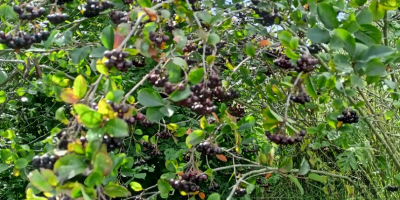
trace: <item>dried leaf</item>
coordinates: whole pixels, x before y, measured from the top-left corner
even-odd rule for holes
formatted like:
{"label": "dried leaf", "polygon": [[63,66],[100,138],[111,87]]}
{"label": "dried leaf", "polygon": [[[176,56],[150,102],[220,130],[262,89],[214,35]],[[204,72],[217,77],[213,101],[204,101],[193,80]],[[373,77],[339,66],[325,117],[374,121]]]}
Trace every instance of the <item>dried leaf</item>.
{"label": "dried leaf", "polygon": [[197,195],[199,195],[200,199],[203,199],[201,200],[205,199],[205,194],[202,192],[201,192]]}
{"label": "dried leaf", "polygon": [[337,125],[337,128],[340,128],[343,123],[343,121],[339,121]]}
{"label": "dried leaf", "polygon": [[121,44],[125,37],[121,34],[118,32],[114,32],[114,42],[113,47],[114,49],[118,48],[120,44]]}
{"label": "dried leaf", "polygon": [[220,160],[224,162],[227,162],[227,160],[226,156],[225,156],[221,154],[217,154],[216,157]]}
{"label": "dried leaf", "polygon": [[267,173],[269,174],[266,174],[265,178],[268,179],[271,175],[271,173]]}

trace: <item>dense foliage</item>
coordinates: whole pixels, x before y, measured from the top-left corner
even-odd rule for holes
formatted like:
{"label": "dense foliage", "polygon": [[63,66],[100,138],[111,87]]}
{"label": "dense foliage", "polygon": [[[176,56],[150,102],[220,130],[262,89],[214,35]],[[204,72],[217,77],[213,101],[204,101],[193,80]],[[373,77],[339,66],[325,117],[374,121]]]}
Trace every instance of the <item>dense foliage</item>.
{"label": "dense foliage", "polygon": [[263,198],[338,199],[399,199],[398,188],[400,183],[399,138],[400,116],[396,113],[400,105],[399,79],[400,47],[399,36],[400,1],[394,0],[272,0],[268,1],[180,0],[87,0],[55,0],[15,1],[2,1],[0,9],[0,110],[0,199],[80,199],[84,200],[97,199],[197,199],[220,200]]}

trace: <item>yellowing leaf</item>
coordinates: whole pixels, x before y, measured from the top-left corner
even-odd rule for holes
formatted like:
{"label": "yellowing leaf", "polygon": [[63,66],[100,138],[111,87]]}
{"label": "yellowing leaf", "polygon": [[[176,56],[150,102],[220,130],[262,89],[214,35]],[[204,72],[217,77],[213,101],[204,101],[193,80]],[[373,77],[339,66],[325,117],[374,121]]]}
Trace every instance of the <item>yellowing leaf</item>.
{"label": "yellowing leaf", "polygon": [[267,173],[269,174],[266,174],[265,178],[268,179],[271,175],[271,173]]}
{"label": "yellowing leaf", "polygon": [[171,130],[172,133],[174,133],[179,127],[180,126],[174,123],[171,123],[167,125],[167,127],[170,131]]}
{"label": "yellowing leaf", "polygon": [[77,76],[75,80],[74,79],[73,90],[74,94],[80,99],[84,97],[87,91],[87,84],[85,79],[82,75],[78,75],[80,76]]}
{"label": "yellowing leaf", "polygon": [[64,88],[61,93],[60,96],[60,97],[64,102],[68,103],[73,104],[79,101],[79,98],[76,96],[71,88]]}
{"label": "yellowing leaf", "polygon": [[339,121],[337,124],[337,128],[340,128],[343,123],[343,121]]}
{"label": "yellowing leaf", "polygon": [[137,192],[140,191],[144,190],[143,189],[140,183],[136,182],[131,182],[130,185],[133,190]]}
{"label": "yellowing leaf", "polygon": [[228,61],[228,58],[226,61],[226,67],[231,70],[234,70],[235,67]]}
{"label": "yellowing leaf", "polygon": [[227,160],[226,156],[225,156],[221,154],[217,154],[216,157],[220,160],[224,162],[227,162]]}
{"label": "yellowing leaf", "polygon": [[19,168],[18,170],[15,166],[13,169],[13,175],[17,177],[21,174],[20,173]]}
{"label": "yellowing leaf", "polygon": [[107,118],[112,119],[116,117],[115,115],[116,115],[113,110],[111,106],[107,103],[105,99],[103,99],[99,101],[98,106],[98,112],[103,115]]}
{"label": "yellowing leaf", "polygon": [[130,95],[127,99],[127,102],[130,104],[134,104],[135,102],[135,98],[134,97]]}
{"label": "yellowing leaf", "polygon": [[98,59],[96,63],[96,67],[97,71],[98,71],[102,74],[108,76],[109,74],[109,72],[107,68],[104,63],[107,59],[108,58],[103,57],[103,59]]}

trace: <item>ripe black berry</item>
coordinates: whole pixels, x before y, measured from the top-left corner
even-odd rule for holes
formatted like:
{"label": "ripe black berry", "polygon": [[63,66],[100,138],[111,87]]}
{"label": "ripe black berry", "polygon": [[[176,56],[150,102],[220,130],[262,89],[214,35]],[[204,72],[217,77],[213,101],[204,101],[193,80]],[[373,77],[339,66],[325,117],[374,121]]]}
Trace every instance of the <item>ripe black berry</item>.
{"label": "ripe black berry", "polygon": [[337,119],[338,121],[342,121],[344,123],[349,123],[349,124],[353,123],[357,123],[359,119],[359,116],[358,116],[356,111],[352,110],[348,111],[344,111],[343,110],[342,115],[338,116]]}

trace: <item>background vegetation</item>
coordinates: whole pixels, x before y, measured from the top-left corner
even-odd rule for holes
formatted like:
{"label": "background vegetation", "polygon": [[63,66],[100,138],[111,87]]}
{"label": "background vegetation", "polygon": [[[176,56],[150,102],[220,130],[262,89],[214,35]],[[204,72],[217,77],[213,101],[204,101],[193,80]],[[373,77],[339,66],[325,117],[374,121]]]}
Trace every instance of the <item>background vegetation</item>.
{"label": "background vegetation", "polygon": [[0,110],[0,199],[206,199],[211,200],[288,198],[295,199],[399,199],[398,188],[400,182],[399,139],[400,117],[396,111],[400,106],[398,86],[400,46],[398,38],[400,27],[398,23],[400,0],[324,0],[216,1],[173,0],[159,1],[142,0],[134,1],[124,0],[98,1],[58,0],[12,1],[1,1],[0,14]]}

